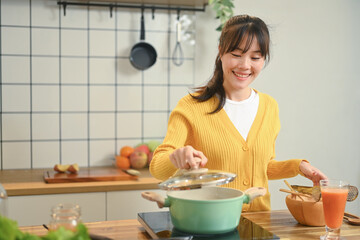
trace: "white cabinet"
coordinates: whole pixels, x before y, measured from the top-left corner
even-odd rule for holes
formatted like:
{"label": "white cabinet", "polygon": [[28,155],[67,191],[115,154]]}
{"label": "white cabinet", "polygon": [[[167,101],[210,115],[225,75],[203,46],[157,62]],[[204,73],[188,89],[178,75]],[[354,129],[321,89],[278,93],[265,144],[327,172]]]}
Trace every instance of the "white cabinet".
{"label": "white cabinet", "polygon": [[106,192],[101,192],[99,193],[87,193],[65,194],[38,195],[26,196],[12,196],[8,197],[8,216],[9,218],[17,221],[19,226],[26,226],[48,224],[50,219],[50,212],[52,207],[60,203],[72,203],[79,204],[81,208],[82,221],[87,222],[102,221],[106,220]]}
{"label": "white cabinet", "polygon": [[[17,221],[19,226],[27,226],[48,224],[50,219],[50,212],[52,207],[60,203],[72,203],[79,204],[81,208],[82,222],[88,222],[112,220],[136,219],[139,212],[168,211],[168,208],[159,209],[155,202],[151,202],[142,198],[141,195],[142,190],[128,190],[126,191],[103,192],[91,193],[59,194],[20,196],[12,196],[8,197],[8,216],[9,218]],[[152,190],[145,190],[155,192],[165,197],[167,192],[157,189]]]}
{"label": "white cabinet", "polygon": [[[107,220],[116,220],[133,219],[137,219],[137,213],[144,212],[164,211],[168,211],[168,208],[159,209],[158,205],[154,202],[150,202],[150,201],[142,198],[141,194],[144,190],[134,190],[130,191],[125,191],[107,192]],[[165,197],[167,192],[162,190],[156,189],[151,190],[146,190],[147,191],[155,192]]]}

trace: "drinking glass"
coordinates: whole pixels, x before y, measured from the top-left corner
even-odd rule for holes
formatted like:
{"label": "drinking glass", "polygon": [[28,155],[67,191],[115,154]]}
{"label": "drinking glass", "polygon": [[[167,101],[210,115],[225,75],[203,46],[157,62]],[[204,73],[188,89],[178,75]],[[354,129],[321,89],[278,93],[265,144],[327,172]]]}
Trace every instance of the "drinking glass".
{"label": "drinking glass", "polygon": [[321,193],[323,204],[324,215],[325,221],[326,234],[319,239],[326,240],[335,240],[342,239],[340,236],[340,230],[343,220],[344,212],[347,199],[348,191],[349,184],[347,182],[340,180],[320,180]]}

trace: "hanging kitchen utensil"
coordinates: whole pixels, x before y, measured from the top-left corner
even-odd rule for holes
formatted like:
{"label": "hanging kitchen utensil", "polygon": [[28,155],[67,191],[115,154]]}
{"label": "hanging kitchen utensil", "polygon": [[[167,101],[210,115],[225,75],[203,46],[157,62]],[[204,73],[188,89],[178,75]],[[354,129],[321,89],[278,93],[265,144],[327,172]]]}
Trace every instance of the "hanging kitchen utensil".
{"label": "hanging kitchen utensil", "polygon": [[141,14],[141,23],[140,38],[140,42],[134,45],[131,50],[130,57],[130,61],[132,65],[136,68],[140,70],[145,70],[155,64],[157,57],[157,53],[154,47],[148,43],[145,42],[145,31],[144,14],[144,10],[142,7]]}
{"label": "hanging kitchen utensil", "polygon": [[184,61],[184,57],[183,52],[181,45],[181,23],[179,17],[179,11],[178,13],[176,25],[176,43],[172,56],[172,58],[174,65],[179,66],[181,66],[182,65]]}

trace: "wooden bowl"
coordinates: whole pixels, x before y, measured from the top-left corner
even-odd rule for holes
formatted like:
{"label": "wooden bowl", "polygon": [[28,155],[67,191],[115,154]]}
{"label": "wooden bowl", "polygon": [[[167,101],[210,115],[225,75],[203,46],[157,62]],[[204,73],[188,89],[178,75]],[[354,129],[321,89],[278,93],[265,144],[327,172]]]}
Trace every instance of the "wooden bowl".
{"label": "wooden bowl", "polygon": [[310,226],[325,226],[325,223],[323,209],[323,204],[321,199],[318,203],[313,198],[309,197],[302,197],[305,201],[301,200],[298,196],[290,195],[292,194],[286,196],[286,204],[289,210],[292,215],[300,224]]}

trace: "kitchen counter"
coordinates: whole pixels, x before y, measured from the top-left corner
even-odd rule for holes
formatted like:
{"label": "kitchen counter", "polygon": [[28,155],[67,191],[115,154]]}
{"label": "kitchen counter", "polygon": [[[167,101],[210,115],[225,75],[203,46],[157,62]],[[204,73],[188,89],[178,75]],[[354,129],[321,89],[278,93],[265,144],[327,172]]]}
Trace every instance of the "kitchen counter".
{"label": "kitchen counter", "polygon": [[[298,224],[294,218],[291,215],[288,210],[276,210],[278,211],[264,212],[259,212],[243,213],[242,216],[252,221],[278,236],[282,239],[296,240],[315,239],[319,239],[319,237],[325,233],[325,227],[309,227]],[[122,239],[151,239],[142,226],[135,218],[131,220],[124,220],[110,221],[86,223],[90,233],[108,237],[115,240]],[[360,239],[360,226],[356,226],[350,225],[344,222],[341,229],[342,236],[346,236],[346,240]],[[46,235],[46,230],[41,226],[35,226],[31,227],[22,227],[21,230],[27,232],[38,235]]]}
{"label": "kitchen counter", "polygon": [[[45,183],[43,178],[44,172],[52,169],[31,169],[29,170],[4,170],[0,171],[0,182],[7,192],[8,196],[40,195],[47,194],[81,193],[98,192],[120,191],[125,190],[135,190],[158,189],[158,185],[159,181],[152,177],[147,169],[140,169],[141,174],[137,180],[106,181],[90,182],[59,183]],[[112,167],[98,167],[101,168],[114,168]]]}

